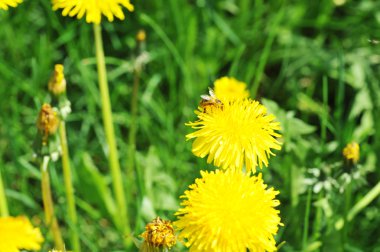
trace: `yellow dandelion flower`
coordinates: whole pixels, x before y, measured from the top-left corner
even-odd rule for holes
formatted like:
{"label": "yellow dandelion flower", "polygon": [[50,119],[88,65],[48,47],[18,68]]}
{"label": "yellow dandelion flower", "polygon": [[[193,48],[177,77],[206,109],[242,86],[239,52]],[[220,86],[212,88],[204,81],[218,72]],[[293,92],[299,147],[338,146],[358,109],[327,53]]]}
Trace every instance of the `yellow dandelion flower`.
{"label": "yellow dandelion flower", "polygon": [[10,8],[8,7],[17,7],[18,4],[22,3],[22,0],[0,0],[0,9],[7,10]]}
{"label": "yellow dandelion flower", "polygon": [[130,0],[85,0],[87,1],[79,0],[52,0],[53,6],[53,10],[63,9],[62,11],[62,15],[65,16],[69,15],[71,17],[75,16],[79,19],[83,18],[84,15],[86,15],[86,22],[100,24],[102,15],[106,16],[111,23],[115,17],[123,21],[125,17],[121,7],[127,8],[131,13],[134,9],[134,6],[130,2]]}
{"label": "yellow dandelion flower", "polygon": [[57,96],[64,93],[66,90],[66,82],[64,74],[64,66],[61,64],[56,64],[54,68],[54,71],[49,81],[48,86],[49,91],[53,94]]}
{"label": "yellow dandelion flower", "polygon": [[350,161],[354,163],[355,165],[358,161],[360,156],[360,148],[358,144],[359,143],[353,142],[348,144],[347,144],[345,148],[343,150],[343,155],[347,161]]}
{"label": "yellow dandelion flower", "polygon": [[0,217],[0,252],[18,252],[22,249],[31,250],[41,250],[41,244],[44,240],[39,228],[34,228],[30,222],[26,217],[21,216],[19,217]]}
{"label": "yellow dandelion flower", "polygon": [[195,138],[192,146],[192,150],[195,155],[202,158],[208,155],[207,162],[209,163],[213,162],[215,166],[225,169],[228,167],[242,169],[244,164],[248,171],[256,171],[256,166],[262,167],[262,163],[267,166],[270,155],[274,155],[270,149],[281,149],[280,143],[275,139],[282,136],[275,130],[280,130],[280,126],[279,122],[275,122],[275,116],[271,114],[268,115],[265,107],[256,101],[249,99],[243,99],[228,103],[206,112],[201,108],[196,112],[199,120],[194,122],[190,122],[186,124],[197,130],[185,137],[189,139]]}
{"label": "yellow dandelion flower", "polygon": [[246,84],[237,80],[233,78],[227,77],[223,77],[218,79],[214,82],[214,90],[216,97],[222,101],[223,103],[239,99],[249,98],[249,93],[246,89]]}
{"label": "yellow dandelion flower", "polygon": [[195,181],[189,188],[181,198],[183,199],[180,209],[176,212],[178,219],[174,224],[180,231],[178,238],[184,241],[185,245],[190,248],[190,251],[214,251],[223,252],[232,251],[236,252],[257,251],[275,251],[277,246],[273,235],[277,234],[279,225],[282,225],[279,215],[279,210],[274,209],[281,203],[274,198],[279,192],[271,188],[267,188],[262,179],[261,175],[252,177],[239,171],[234,171],[230,169],[224,172],[217,169],[215,172],[207,172],[201,171],[202,178]]}
{"label": "yellow dandelion flower", "polygon": [[163,220],[159,217],[157,217],[145,226],[146,231],[140,236],[145,239],[147,249],[146,250],[146,251],[150,251],[149,247],[158,248],[167,248],[169,249],[176,244],[176,238],[174,234],[174,229],[170,221]]}

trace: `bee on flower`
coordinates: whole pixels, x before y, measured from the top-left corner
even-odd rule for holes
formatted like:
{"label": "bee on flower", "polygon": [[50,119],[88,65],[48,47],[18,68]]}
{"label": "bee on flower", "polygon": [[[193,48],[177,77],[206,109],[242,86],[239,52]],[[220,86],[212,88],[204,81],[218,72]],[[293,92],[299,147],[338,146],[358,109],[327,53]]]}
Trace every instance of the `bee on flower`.
{"label": "bee on flower", "polygon": [[208,113],[212,111],[214,109],[223,109],[223,103],[216,97],[214,92],[212,88],[209,88],[209,95],[201,95],[202,100],[201,101],[199,105],[203,111],[204,113]]}

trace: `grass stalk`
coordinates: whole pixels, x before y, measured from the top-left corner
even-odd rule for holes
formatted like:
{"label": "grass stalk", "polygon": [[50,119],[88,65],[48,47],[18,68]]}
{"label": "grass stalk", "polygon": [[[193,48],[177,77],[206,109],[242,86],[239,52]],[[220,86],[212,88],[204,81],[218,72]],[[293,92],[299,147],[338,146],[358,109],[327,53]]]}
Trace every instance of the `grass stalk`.
{"label": "grass stalk", "polygon": [[45,220],[46,224],[50,230],[53,235],[55,245],[55,249],[60,250],[64,250],[64,244],[59,226],[56,218],[54,212],[54,205],[53,203],[48,170],[49,158],[48,156],[44,156],[41,166],[41,173],[42,177],[41,179],[42,193],[43,203],[45,215]]}
{"label": "grass stalk", "polygon": [[6,197],[3,183],[2,179],[1,168],[0,171],[0,217],[5,217],[9,216],[8,206]]}
{"label": "grass stalk", "polygon": [[59,133],[60,141],[62,152],[62,163],[64,179],[64,183],[65,187],[67,202],[67,208],[69,221],[71,241],[72,243],[72,248],[74,252],[79,252],[81,251],[80,247],[80,243],[78,231],[77,220],[77,215],[75,203],[74,188],[73,190],[72,176],[70,164],[69,153],[66,134],[66,129],[65,122],[61,121],[59,128]]}
{"label": "grass stalk", "polygon": [[[131,102],[131,118],[129,134],[128,158],[127,163],[127,172],[126,170],[127,177],[131,177],[132,175],[133,169],[138,168],[136,167],[135,166],[135,158],[136,144],[137,122],[137,115],[138,91],[140,79],[140,70],[135,70],[134,73],[134,77],[132,93]],[[138,172],[136,169],[136,174],[138,174]]]}
{"label": "grass stalk", "polygon": [[109,164],[111,171],[112,181],[118,209],[118,223],[115,223],[118,228],[123,232],[123,235],[129,235],[130,229],[127,214],[127,205],[124,191],[118,154],[113,123],[111,106],[106,71],[105,59],[100,25],[96,24],[94,26],[94,31],[96,51],[97,66],[98,70],[99,85],[101,97],[103,122],[105,131],[106,138],[109,149]]}
{"label": "grass stalk", "polygon": [[311,187],[309,187],[307,197],[306,207],[305,211],[304,222],[304,226],[302,242],[302,251],[306,251],[308,234],[309,225],[310,209],[312,192]]}

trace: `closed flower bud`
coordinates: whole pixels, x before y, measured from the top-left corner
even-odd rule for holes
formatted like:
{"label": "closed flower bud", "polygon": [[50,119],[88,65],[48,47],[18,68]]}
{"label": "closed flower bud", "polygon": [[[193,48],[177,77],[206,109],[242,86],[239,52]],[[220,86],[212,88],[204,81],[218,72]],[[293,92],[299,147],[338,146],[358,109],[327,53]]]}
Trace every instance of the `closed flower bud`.
{"label": "closed flower bud", "polygon": [[56,64],[54,70],[54,71],[49,81],[48,86],[49,91],[53,94],[57,96],[66,92],[66,81],[64,75],[64,66],[61,64]]}
{"label": "closed flower bud", "polygon": [[139,30],[136,36],[136,40],[139,42],[142,42],[146,40],[146,32],[143,30]]}

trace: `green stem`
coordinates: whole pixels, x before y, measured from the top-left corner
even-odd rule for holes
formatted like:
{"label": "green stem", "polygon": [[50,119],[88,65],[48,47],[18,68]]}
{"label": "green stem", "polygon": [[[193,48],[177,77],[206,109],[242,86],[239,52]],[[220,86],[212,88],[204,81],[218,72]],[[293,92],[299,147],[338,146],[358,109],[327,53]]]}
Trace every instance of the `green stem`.
{"label": "green stem", "polygon": [[72,181],[72,177],[70,163],[68,146],[67,142],[65,122],[63,120],[60,124],[59,131],[60,142],[62,151],[62,163],[64,179],[65,188],[66,192],[67,204],[67,208],[69,221],[71,240],[74,252],[80,252],[80,243],[77,224],[77,215],[76,211],[74,191]]}
{"label": "green stem", "polygon": [[134,79],[132,92],[131,103],[131,119],[129,135],[129,153],[128,158],[127,169],[126,173],[127,177],[132,177],[133,170],[135,167],[135,159],[136,143],[137,121],[137,101],[139,82],[139,78],[140,74],[139,70],[135,70],[137,71],[134,71]]}
{"label": "green stem", "polygon": [[3,184],[1,172],[1,168],[0,171],[0,215],[1,217],[5,217],[9,216],[8,205],[7,206],[7,201]]}
{"label": "green stem", "polygon": [[306,252],[308,234],[309,224],[310,211],[311,199],[312,191],[310,187],[308,190],[306,206],[305,214],[304,219],[304,226],[302,244],[302,250]]}
{"label": "green stem", "polygon": [[58,223],[54,213],[54,206],[52,198],[49,175],[48,170],[49,157],[44,155],[43,160],[41,167],[41,171],[42,179],[41,177],[42,195],[44,208],[46,225],[49,227],[52,233],[55,244],[55,249],[60,250],[64,250],[64,244]]}
{"label": "green stem", "polygon": [[109,164],[111,171],[114,192],[116,197],[118,212],[118,216],[116,225],[124,234],[129,236],[130,230],[127,214],[127,206],[124,192],[122,179],[115,137],[110,99],[106,71],[105,59],[104,55],[102,38],[100,25],[96,24],[94,26],[94,31],[96,50],[97,65],[98,71],[99,85],[101,96],[103,120],[107,143],[109,148]]}
{"label": "green stem", "polygon": [[[322,221],[322,216],[323,212],[322,207],[317,207],[316,212],[313,230],[313,238],[314,240],[318,240],[321,235],[321,231],[320,233]],[[322,200],[324,196],[323,191],[320,191],[318,195],[318,200],[316,201],[320,202]]]}
{"label": "green stem", "polygon": [[[369,191],[363,198],[354,205],[348,213],[347,216],[347,222],[348,222],[352,221],[355,216],[362,210],[370,204],[374,199],[380,195],[380,181],[376,186]],[[343,227],[344,223],[344,219],[340,218],[335,224],[336,229],[339,230]]]}

